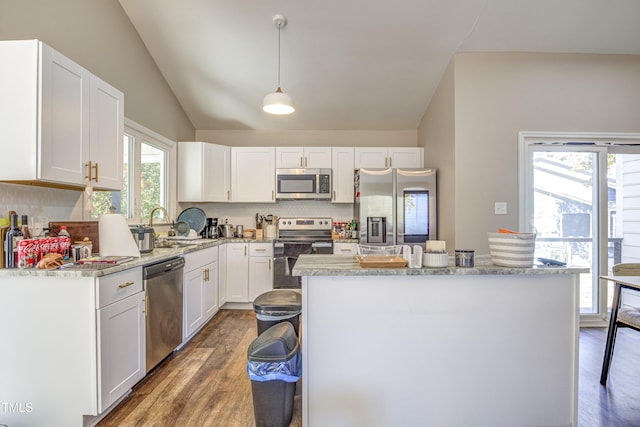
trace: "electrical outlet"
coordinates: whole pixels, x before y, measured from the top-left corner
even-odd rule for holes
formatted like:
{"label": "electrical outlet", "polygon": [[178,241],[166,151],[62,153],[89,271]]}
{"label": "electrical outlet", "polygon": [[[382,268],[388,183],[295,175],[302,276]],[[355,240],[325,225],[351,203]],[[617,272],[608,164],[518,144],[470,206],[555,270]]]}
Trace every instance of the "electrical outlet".
{"label": "electrical outlet", "polygon": [[505,202],[496,202],[495,205],[495,214],[498,215],[506,215],[507,213],[507,203]]}

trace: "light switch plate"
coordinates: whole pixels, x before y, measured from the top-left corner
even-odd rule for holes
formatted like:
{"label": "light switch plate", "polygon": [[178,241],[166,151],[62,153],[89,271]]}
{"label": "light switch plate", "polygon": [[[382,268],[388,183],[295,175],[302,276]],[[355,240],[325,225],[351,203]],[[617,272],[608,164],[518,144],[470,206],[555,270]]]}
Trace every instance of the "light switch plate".
{"label": "light switch plate", "polygon": [[495,214],[498,215],[506,215],[507,213],[507,203],[505,202],[495,202]]}

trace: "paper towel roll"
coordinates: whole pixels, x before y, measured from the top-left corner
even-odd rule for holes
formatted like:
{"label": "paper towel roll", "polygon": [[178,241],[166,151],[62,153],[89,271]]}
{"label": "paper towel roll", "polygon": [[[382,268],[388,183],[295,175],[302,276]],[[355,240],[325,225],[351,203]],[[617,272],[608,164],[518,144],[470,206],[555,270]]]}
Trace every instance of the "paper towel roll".
{"label": "paper towel roll", "polygon": [[99,232],[100,256],[131,256],[140,257],[140,252],[135,241],[125,218],[122,214],[104,214],[99,217]]}

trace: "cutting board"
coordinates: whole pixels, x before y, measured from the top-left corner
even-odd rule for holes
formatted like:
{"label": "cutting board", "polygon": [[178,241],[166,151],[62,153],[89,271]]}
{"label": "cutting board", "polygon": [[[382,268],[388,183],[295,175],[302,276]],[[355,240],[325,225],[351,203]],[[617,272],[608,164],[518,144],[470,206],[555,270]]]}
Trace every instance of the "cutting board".
{"label": "cutting board", "polygon": [[99,242],[98,221],[66,221],[64,222],[49,222],[49,226],[52,236],[57,236],[61,226],[66,225],[71,238],[72,245],[76,241],[81,241],[87,236],[92,242],[92,253],[99,253]]}

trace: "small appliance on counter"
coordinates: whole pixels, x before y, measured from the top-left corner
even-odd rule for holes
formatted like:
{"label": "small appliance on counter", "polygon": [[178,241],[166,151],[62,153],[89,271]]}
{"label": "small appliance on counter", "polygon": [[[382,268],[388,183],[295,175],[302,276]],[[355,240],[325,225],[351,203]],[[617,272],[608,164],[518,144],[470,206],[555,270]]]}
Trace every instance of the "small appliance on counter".
{"label": "small appliance on counter", "polygon": [[155,247],[155,233],[153,228],[151,227],[140,225],[135,226],[131,226],[130,229],[137,246],[140,253],[145,253],[152,252]]}
{"label": "small appliance on counter", "polygon": [[226,223],[221,225],[220,224],[219,229],[220,237],[224,237],[229,238],[234,237],[234,228],[232,224]]}
{"label": "small appliance on counter", "polygon": [[207,218],[205,226],[203,230],[200,234],[203,238],[214,239],[220,237],[219,233],[218,222],[218,218]]}

